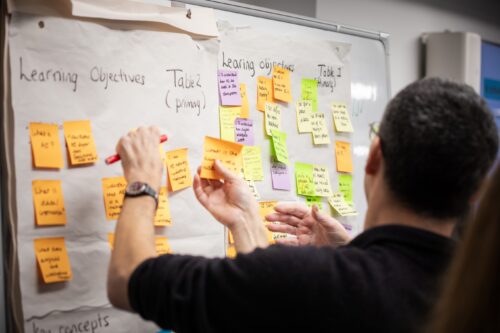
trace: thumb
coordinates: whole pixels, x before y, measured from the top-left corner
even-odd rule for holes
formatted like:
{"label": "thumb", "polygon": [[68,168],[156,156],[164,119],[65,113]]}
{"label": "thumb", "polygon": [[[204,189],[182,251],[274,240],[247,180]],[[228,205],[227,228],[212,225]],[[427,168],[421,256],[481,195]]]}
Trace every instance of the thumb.
{"label": "thumb", "polygon": [[312,207],[312,217],[320,224],[325,227],[331,227],[331,224],[330,217],[327,215],[319,212],[318,206],[314,204]]}
{"label": "thumb", "polygon": [[219,160],[215,160],[214,163],[214,170],[222,176],[225,181],[232,181],[237,179],[237,175],[235,174],[223,165]]}

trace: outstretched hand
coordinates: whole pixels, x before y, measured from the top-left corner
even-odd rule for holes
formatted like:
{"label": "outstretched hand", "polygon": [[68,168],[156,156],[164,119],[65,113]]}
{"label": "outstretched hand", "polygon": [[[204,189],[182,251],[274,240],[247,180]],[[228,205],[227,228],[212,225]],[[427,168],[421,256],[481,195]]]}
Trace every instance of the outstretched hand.
{"label": "outstretched hand", "polygon": [[336,220],[332,217],[320,212],[315,204],[311,209],[304,204],[296,203],[281,203],[275,206],[275,212],[266,216],[266,219],[271,222],[281,222],[281,224],[270,224],[266,227],[273,232],[281,232],[296,236],[296,239],[280,239],[275,242],[288,245],[309,245],[324,246],[322,245],[338,246],[343,245],[349,242],[351,238],[344,227]]}

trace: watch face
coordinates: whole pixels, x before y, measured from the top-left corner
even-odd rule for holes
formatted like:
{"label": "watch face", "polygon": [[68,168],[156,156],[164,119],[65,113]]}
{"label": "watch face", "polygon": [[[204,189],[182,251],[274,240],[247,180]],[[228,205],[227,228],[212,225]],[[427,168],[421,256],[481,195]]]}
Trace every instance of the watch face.
{"label": "watch face", "polygon": [[145,184],[140,182],[134,182],[127,186],[126,192],[131,195],[135,195],[138,194],[143,193],[145,188]]}

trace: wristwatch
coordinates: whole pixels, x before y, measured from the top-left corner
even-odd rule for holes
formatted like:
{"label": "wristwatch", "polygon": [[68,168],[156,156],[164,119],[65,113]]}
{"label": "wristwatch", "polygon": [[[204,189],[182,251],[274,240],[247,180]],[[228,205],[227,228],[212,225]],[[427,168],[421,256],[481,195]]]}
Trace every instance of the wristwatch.
{"label": "wristwatch", "polygon": [[158,205],[158,193],[150,186],[146,183],[137,181],[130,184],[126,187],[125,193],[125,197],[137,197],[145,195],[149,195],[150,196],[155,200],[156,204],[157,207]]}

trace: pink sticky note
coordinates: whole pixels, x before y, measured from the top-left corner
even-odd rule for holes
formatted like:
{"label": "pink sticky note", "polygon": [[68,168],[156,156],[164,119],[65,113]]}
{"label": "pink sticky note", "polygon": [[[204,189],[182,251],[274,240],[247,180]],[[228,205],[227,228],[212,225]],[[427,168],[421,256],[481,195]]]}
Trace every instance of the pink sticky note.
{"label": "pink sticky note", "polygon": [[238,78],[238,74],[236,70],[232,70],[218,69],[218,80],[220,103],[224,106],[241,106],[241,98],[240,87]]}
{"label": "pink sticky note", "polygon": [[289,172],[287,165],[283,163],[277,161],[273,161],[271,165],[271,169],[272,183],[273,189],[281,190],[285,190],[290,191],[291,187]]}
{"label": "pink sticky note", "polygon": [[235,142],[245,145],[254,146],[254,140],[253,121],[252,119],[240,118],[235,118]]}

